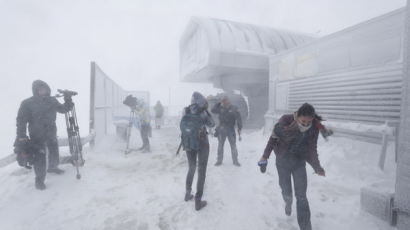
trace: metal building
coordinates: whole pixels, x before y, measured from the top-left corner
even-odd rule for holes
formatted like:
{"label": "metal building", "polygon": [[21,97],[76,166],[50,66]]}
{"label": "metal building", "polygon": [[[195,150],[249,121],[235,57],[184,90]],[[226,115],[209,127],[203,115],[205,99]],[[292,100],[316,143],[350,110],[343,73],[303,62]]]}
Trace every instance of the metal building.
{"label": "metal building", "polygon": [[269,104],[269,110],[265,116],[267,129],[271,128],[279,115],[293,111],[306,101],[313,104],[321,115],[332,121],[363,123],[377,125],[387,122],[396,124],[399,122],[402,84],[402,58],[403,24],[404,10],[400,9],[387,14],[370,20],[295,48],[270,57]]}
{"label": "metal building", "polygon": [[259,127],[263,126],[263,117],[268,107],[268,87],[269,71],[268,56],[306,43],[314,39],[310,36],[297,33],[230,21],[214,19],[193,17],[187,26],[180,40],[180,66],[181,80],[189,82],[211,82],[216,88],[220,88],[227,92],[234,90],[240,90],[248,99],[249,113],[249,123]]}

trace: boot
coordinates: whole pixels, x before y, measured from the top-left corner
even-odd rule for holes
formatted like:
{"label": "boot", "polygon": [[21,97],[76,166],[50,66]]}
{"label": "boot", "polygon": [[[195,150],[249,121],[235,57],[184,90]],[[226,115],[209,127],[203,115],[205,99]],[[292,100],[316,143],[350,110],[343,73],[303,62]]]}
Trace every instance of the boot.
{"label": "boot", "polygon": [[202,199],[195,199],[195,210],[198,211],[205,207],[207,204],[207,202],[205,201],[200,200]]}
{"label": "boot", "polygon": [[53,168],[50,168],[46,171],[49,173],[53,173],[59,175],[63,174],[64,172],[64,170],[60,169],[57,167]]}
{"label": "boot", "polygon": [[45,190],[46,188],[45,183],[44,185],[44,180],[41,180],[36,178],[35,183],[35,188],[39,190]]}
{"label": "boot", "polygon": [[151,152],[150,147],[151,146],[149,146],[145,147],[142,151],[142,153],[147,153]]}
{"label": "boot", "polygon": [[189,192],[186,192],[184,199],[184,201],[187,201],[185,202],[192,200],[194,196]]}
{"label": "boot", "polygon": [[215,164],[215,166],[221,166],[222,165],[222,161],[220,161],[218,160]]}
{"label": "boot", "polygon": [[242,165],[237,161],[239,160],[236,160],[232,163],[236,166],[239,167]]}
{"label": "boot", "polygon": [[292,211],[292,200],[288,199],[286,199],[285,202],[285,214],[288,216],[290,216]]}

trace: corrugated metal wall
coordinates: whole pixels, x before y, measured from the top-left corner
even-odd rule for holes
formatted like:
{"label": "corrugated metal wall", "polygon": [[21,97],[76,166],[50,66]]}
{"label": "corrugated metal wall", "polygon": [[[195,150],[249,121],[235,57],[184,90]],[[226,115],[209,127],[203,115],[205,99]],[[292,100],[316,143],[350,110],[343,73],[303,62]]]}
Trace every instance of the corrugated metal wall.
{"label": "corrugated metal wall", "polygon": [[400,115],[401,88],[402,86],[402,68],[400,64],[378,68],[367,68],[367,69],[313,77],[305,79],[295,80],[288,82],[289,86],[288,97],[288,106],[291,111],[296,111],[299,106],[305,102],[313,104],[319,113],[328,119],[347,121],[373,123],[384,123],[386,120],[398,122]]}
{"label": "corrugated metal wall", "polygon": [[402,47],[404,10],[400,9],[320,39],[308,44],[283,53],[276,56],[271,56],[270,63],[270,96],[269,111],[266,117],[276,117],[280,114],[298,110],[299,106],[306,102],[313,104],[319,113],[328,120],[374,124],[393,123],[398,123],[400,118],[400,109],[402,85]]}

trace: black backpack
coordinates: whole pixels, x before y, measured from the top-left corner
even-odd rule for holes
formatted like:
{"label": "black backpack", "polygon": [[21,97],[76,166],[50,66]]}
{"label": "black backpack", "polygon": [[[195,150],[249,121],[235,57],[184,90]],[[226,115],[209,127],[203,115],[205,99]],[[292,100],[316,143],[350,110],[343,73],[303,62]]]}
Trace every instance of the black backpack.
{"label": "black backpack", "polygon": [[187,151],[198,151],[200,148],[200,143],[201,133],[203,125],[203,121],[200,116],[199,114],[186,113],[182,118],[180,124],[181,136],[183,149]]}

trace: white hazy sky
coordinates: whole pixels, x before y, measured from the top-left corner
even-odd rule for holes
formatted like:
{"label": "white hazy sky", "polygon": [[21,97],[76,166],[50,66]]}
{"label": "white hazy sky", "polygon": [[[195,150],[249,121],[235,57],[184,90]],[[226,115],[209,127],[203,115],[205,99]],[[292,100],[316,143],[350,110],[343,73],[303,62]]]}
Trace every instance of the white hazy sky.
{"label": "white hazy sky", "polygon": [[[84,134],[88,131],[88,117],[90,61],[96,61],[111,78],[128,90],[149,90],[152,94],[152,101],[161,100],[168,104],[168,88],[172,89],[172,104],[184,104],[188,99],[181,100],[192,92],[190,88],[179,83],[178,45],[180,37],[191,16],[200,16],[224,19],[286,29],[320,35],[325,35],[404,6],[406,0],[226,0],[86,0],[0,0],[0,77],[2,81],[2,89],[0,93],[0,104],[2,108],[0,119],[3,123],[0,133],[0,150],[10,149],[15,135],[15,117],[20,101],[31,95],[31,82],[36,79],[42,79],[49,83],[52,89],[65,88],[78,91],[80,95],[77,100],[80,124]],[[211,86],[195,85],[192,89],[210,90]],[[181,90],[188,91],[181,94]]]}

